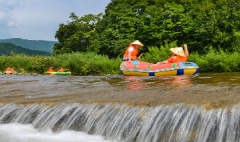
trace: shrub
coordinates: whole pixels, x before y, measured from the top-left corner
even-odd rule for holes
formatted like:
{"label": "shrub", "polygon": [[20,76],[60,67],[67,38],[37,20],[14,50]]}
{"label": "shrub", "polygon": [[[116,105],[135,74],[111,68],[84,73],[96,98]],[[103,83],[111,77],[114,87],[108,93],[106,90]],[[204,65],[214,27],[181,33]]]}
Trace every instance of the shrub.
{"label": "shrub", "polygon": [[160,62],[166,60],[173,54],[170,50],[170,48],[177,47],[177,41],[172,42],[168,44],[165,40],[165,46],[166,47],[162,46],[159,48],[154,46],[152,47],[148,47],[149,52],[145,53],[141,59],[143,61],[149,62],[152,63]]}

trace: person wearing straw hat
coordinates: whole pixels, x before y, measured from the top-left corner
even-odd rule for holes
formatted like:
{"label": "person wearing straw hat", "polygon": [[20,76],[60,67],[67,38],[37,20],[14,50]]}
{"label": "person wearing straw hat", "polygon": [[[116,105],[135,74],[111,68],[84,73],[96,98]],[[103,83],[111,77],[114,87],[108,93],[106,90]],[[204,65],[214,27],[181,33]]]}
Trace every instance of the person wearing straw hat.
{"label": "person wearing straw hat", "polygon": [[123,57],[123,60],[126,61],[136,60],[140,60],[141,54],[138,58],[137,56],[138,52],[138,47],[143,47],[144,45],[139,41],[137,40],[132,43],[130,45],[127,49]]}
{"label": "person wearing straw hat", "polygon": [[[174,53],[169,59],[162,62],[158,62],[157,64],[170,63],[182,62],[186,62],[188,57],[189,57],[188,49],[187,48],[187,44],[184,44],[184,50],[183,52],[183,48],[181,47],[171,48],[170,50]],[[184,52],[185,51],[185,54]]]}

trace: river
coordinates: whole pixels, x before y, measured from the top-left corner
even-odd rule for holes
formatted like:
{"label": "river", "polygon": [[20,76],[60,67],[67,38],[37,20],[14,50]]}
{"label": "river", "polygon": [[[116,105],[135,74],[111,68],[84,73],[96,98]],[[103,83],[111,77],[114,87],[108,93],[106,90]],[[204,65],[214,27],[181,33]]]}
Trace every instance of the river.
{"label": "river", "polygon": [[201,142],[206,141],[235,141],[240,139],[240,108],[239,104],[240,100],[240,73],[200,73],[194,76],[186,76],[142,77],[116,75],[96,76],[66,76],[26,75],[0,75],[0,123],[0,141],[14,141],[24,142],[28,141],[51,142],[59,141],[66,142],[80,141],[85,142],[97,141],[102,142],[123,141],[136,142],[178,141],[197,141]]}

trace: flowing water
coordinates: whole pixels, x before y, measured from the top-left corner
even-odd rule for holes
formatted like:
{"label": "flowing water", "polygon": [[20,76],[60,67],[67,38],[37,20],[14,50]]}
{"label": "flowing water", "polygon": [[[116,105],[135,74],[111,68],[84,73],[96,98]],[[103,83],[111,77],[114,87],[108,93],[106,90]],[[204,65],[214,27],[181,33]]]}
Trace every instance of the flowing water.
{"label": "flowing water", "polygon": [[161,77],[128,77],[119,75],[99,76],[48,76],[40,75],[36,76],[18,75],[0,75],[0,141],[9,142],[91,142],[111,142],[115,141],[132,142],[193,142],[231,142],[240,141],[240,73],[217,73],[215,74],[199,74],[195,76],[181,76],[173,77],[169,76]]}

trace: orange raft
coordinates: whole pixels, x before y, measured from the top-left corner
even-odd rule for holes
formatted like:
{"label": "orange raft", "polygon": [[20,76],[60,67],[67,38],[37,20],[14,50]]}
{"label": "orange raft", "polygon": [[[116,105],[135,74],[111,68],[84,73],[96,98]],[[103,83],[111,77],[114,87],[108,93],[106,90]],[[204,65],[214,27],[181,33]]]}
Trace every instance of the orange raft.
{"label": "orange raft", "polygon": [[192,75],[196,74],[199,70],[199,69],[198,65],[192,62],[181,62],[175,63],[157,64],[159,65],[145,62],[137,61],[124,61],[120,66],[121,72],[123,75],[128,76],[167,76],[186,75]]}

